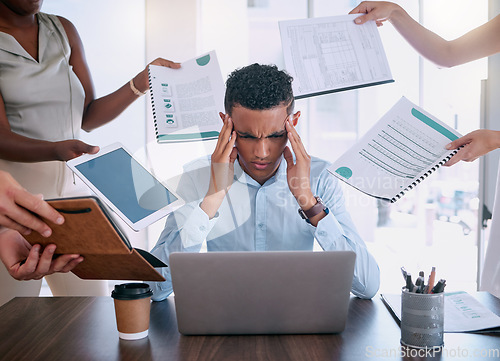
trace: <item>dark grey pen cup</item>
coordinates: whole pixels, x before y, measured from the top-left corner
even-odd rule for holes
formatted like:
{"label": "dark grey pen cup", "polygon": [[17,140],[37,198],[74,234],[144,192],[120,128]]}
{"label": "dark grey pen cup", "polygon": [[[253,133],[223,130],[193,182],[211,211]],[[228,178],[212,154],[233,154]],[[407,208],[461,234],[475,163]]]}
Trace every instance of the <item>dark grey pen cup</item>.
{"label": "dark grey pen cup", "polygon": [[424,294],[409,292],[405,287],[402,292],[401,303],[401,344],[409,347],[425,349],[434,348],[441,348],[444,344],[444,293],[430,294]]}

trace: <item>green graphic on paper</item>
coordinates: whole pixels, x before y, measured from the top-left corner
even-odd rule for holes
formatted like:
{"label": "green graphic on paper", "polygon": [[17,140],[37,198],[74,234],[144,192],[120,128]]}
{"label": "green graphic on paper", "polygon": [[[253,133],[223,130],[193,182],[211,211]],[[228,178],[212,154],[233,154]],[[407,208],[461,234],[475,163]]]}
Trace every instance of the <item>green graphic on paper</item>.
{"label": "green graphic on paper", "polygon": [[349,179],[352,175],[352,170],[350,168],[346,167],[339,167],[336,171],[339,175],[347,179]]}
{"label": "green graphic on paper", "polygon": [[164,99],[164,105],[166,109],[169,109],[173,107],[173,105],[170,99]]}
{"label": "green graphic on paper", "polygon": [[167,114],[165,115],[166,117],[166,123],[170,125],[176,124],[175,123],[174,116],[171,114]]}
{"label": "green graphic on paper", "polygon": [[414,108],[412,108],[411,111],[412,115],[413,115],[424,123],[443,135],[444,136],[453,141],[454,140],[458,139],[458,136],[457,136],[447,129],[422,113]]}
{"label": "green graphic on paper", "polygon": [[200,66],[204,66],[208,64],[210,60],[210,54],[208,54],[204,56],[197,59],[196,60],[197,64]]}

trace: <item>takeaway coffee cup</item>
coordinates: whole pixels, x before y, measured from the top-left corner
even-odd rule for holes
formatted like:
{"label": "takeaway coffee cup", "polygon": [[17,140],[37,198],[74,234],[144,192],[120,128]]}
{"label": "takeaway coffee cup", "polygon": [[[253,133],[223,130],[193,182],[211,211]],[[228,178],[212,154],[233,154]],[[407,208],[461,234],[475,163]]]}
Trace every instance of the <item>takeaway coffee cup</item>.
{"label": "takeaway coffee cup", "polygon": [[147,337],[148,333],[150,316],[150,307],[152,292],[149,285],[144,283],[126,283],[124,284],[116,285],[111,295],[114,300],[117,327],[120,339],[129,340],[135,340]]}

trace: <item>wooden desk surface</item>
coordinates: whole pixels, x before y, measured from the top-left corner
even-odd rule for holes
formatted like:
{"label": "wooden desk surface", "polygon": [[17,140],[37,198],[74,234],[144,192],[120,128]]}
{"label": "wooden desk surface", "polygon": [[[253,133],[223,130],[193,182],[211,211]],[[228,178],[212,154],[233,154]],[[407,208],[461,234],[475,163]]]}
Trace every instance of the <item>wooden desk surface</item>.
{"label": "wooden desk surface", "polygon": [[[343,333],[335,335],[273,335],[251,336],[183,336],[178,333],[173,299],[152,304],[149,337],[141,340],[125,341],[119,339],[116,329],[113,300],[109,297],[16,298],[0,308],[0,360],[183,360],[187,361],[200,360],[271,360],[361,360],[366,359],[389,360],[414,359],[409,357],[401,357],[400,344],[400,328],[378,296],[372,300],[351,299],[346,329]],[[441,354],[425,359],[454,360],[466,359],[475,360],[490,351],[489,360],[500,359],[500,334],[447,334],[444,339],[445,347]],[[496,313],[500,315],[500,300],[486,293],[476,293],[475,297]]]}

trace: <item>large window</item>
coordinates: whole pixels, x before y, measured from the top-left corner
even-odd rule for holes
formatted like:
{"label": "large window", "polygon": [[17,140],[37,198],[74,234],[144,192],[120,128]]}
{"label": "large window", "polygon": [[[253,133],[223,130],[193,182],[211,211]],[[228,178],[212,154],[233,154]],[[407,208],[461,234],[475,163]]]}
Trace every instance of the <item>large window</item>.
{"label": "large window", "polygon": [[[478,163],[462,163],[453,167],[440,170],[393,205],[377,201],[349,187],[344,187],[347,205],[362,236],[379,263],[382,273],[381,292],[399,292],[401,285],[400,267],[404,266],[416,274],[420,269],[428,273],[433,265],[437,267],[439,277],[447,278],[449,289],[476,290],[477,256]],[[479,127],[480,81],[486,77],[486,60],[478,61],[452,69],[439,69],[433,64],[419,56],[396,31],[390,24],[386,23],[380,30],[395,82],[391,84],[311,98],[297,102],[297,107],[303,114],[299,127],[303,139],[310,154],[333,161],[352,145],[403,95],[464,134]],[[248,62],[271,62],[283,66],[277,21],[285,19],[345,14],[356,5],[357,1],[296,0],[291,3],[278,0],[248,1],[247,19],[241,19],[248,22],[248,37],[237,44],[229,44],[234,51],[243,51],[248,54]],[[452,39],[487,21],[487,1],[425,0],[418,2],[401,2],[402,6],[416,19],[445,38]],[[453,21],[443,22],[443,14]]]}
{"label": "large window", "polygon": [[[378,202],[350,188],[345,190],[347,204],[368,247],[378,261],[381,269],[381,292],[399,292],[401,285],[400,267],[404,266],[411,272],[416,273],[421,270],[428,273],[432,266],[436,266],[440,277],[447,278],[449,289],[476,290],[477,254],[478,166],[478,162],[469,164],[463,162],[453,167],[441,169],[400,200],[393,204]],[[420,57],[402,38],[390,24],[386,23],[380,30],[395,81],[393,84],[313,98],[309,100],[310,116],[308,124],[308,148],[311,153],[333,161],[351,145],[384,113],[403,95],[423,107],[432,114],[464,134],[479,127],[480,105],[480,80],[486,77],[486,60],[481,60],[452,69],[438,69],[435,65]],[[445,0],[417,2],[400,2],[410,15],[446,39],[452,39],[487,21],[487,1],[474,2]],[[319,11],[314,16],[339,14],[330,1],[313,1]],[[353,5],[351,1],[345,1],[345,7]],[[447,18],[454,21],[442,21],[445,13]]]}

